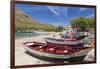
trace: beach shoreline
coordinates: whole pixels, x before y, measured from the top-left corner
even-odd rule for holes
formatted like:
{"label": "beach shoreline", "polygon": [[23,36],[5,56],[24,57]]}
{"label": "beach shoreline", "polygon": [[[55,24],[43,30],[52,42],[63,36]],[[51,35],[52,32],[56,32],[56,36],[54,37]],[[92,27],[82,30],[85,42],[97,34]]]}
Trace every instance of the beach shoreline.
{"label": "beach shoreline", "polygon": [[[31,42],[36,41],[37,42],[41,42],[45,43],[44,38],[49,37],[55,37],[51,34],[46,34],[48,35],[44,35],[29,37],[25,37],[27,38],[23,37],[25,38],[15,39],[15,65],[24,65],[37,64],[49,64],[52,62],[49,62],[41,60],[29,55],[30,54],[27,54],[25,49],[23,47],[23,43],[27,42]],[[58,33],[53,33],[56,35],[58,35]]]}
{"label": "beach shoreline", "polygon": [[[28,42],[33,42],[33,41],[45,43],[44,38],[48,37],[55,37],[56,36],[56,37],[60,38],[58,31],[57,33],[53,32],[50,32],[50,33],[46,35],[42,35],[30,37],[25,37],[27,38],[23,37],[25,38],[15,39],[15,65],[30,65],[43,64],[54,64],[54,62],[45,61],[33,56],[34,55],[32,55],[28,53],[27,52],[23,47],[23,43]],[[63,61],[66,62],[68,63],[68,61]],[[93,51],[92,53],[94,53]],[[54,35],[55,35],[55,36],[54,36]]]}

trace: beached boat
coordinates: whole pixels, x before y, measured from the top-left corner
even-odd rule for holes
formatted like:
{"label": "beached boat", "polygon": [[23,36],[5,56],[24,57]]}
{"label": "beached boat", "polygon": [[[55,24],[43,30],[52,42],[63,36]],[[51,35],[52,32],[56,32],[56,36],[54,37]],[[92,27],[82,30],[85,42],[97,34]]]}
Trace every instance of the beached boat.
{"label": "beached boat", "polygon": [[83,46],[84,44],[83,45],[84,41],[82,39],[80,40],[76,39],[64,38],[59,38],[61,39],[55,38],[44,38],[45,41],[49,44],[53,44],[64,45],[77,46]]}
{"label": "beached boat", "polygon": [[44,57],[52,58],[57,59],[68,59],[74,57],[78,57],[83,56],[88,54],[88,52],[93,48],[89,47],[79,47],[67,46],[63,46],[52,44],[50,46],[50,44],[35,42],[28,42],[24,43],[24,46],[23,47],[29,52],[37,56]]}

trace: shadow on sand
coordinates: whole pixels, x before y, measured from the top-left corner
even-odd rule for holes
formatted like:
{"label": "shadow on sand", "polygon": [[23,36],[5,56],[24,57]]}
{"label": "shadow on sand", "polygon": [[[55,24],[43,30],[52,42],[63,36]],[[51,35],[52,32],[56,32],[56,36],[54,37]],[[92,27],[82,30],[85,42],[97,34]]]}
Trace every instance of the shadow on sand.
{"label": "shadow on sand", "polygon": [[27,51],[25,51],[25,53],[40,60],[47,61],[45,62],[58,63],[68,63],[72,62],[70,63],[75,62],[82,62],[85,56],[77,57],[72,58],[68,59],[57,59],[44,57],[40,57],[33,54]]}

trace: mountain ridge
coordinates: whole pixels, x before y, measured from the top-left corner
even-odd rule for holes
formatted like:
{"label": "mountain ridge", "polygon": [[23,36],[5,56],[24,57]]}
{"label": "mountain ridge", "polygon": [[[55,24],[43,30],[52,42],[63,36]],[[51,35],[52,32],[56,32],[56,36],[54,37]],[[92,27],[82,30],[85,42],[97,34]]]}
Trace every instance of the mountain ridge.
{"label": "mountain ridge", "polygon": [[29,30],[27,31],[33,30],[37,30],[50,31],[57,31],[58,27],[48,24],[44,24],[39,22],[32,19],[33,18],[21,10],[19,9],[15,9],[15,28],[16,32],[21,31],[25,31]]}

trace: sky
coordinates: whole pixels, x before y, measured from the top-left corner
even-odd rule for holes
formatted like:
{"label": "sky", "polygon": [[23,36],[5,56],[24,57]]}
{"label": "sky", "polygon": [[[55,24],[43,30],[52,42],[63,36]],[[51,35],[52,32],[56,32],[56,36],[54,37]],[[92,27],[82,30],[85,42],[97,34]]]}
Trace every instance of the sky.
{"label": "sky", "polygon": [[94,8],[79,7],[75,7],[61,6],[55,6],[41,5],[37,5],[23,4],[16,4],[15,8],[16,6],[16,8],[21,10],[25,13],[31,16],[33,20],[35,20],[41,23],[49,24],[57,26],[64,26],[62,27],[69,26],[70,25],[70,21],[73,19],[80,17],[94,17]]}

